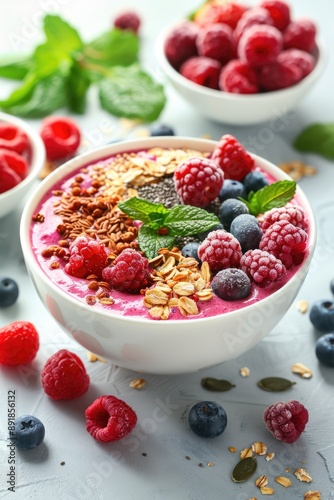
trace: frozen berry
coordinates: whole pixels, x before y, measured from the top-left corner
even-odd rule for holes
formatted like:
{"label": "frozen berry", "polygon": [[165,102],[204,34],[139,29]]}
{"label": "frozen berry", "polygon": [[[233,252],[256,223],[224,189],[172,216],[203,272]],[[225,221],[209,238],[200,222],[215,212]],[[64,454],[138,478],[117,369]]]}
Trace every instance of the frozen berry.
{"label": "frozen berry", "polygon": [[191,57],[198,55],[196,40],[200,28],[195,22],[186,21],[173,28],[171,32],[168,35],[166,39],[164,48],[166,57],[171,65],[176,69],[179,69],[182,63]]}
{"label": "frozen berry", "polygon": [[225,229],[223,225],[224,224],[218,223],[208,230],[201,232],[196,234],[196,236],[200,241],[204,241],[206,239],[210,232],[218,230],[218,229],[223,230]]}
{"label": "frozen berry", "polygon": [[276,61],[261,66],[256,69],[257,79],[260,89],[266,92],[279,90],[293,86],[301,80],[303,76],[302,68],[287,60],[280,61],[277,57]]}
{"label": "frozen berry", "polygon": [[55,160],[64,158],[75,153],[80,145],[81,137],[80,129],[75,121],[65,116],[50,116],[43,121],[42,124],[40,134],[45,146],[47,158],[50,160]]}
{"label": "frozen berry", "polygon": [[278,402],[265,409],[264,416],[264,421],[267,428],[274,437],[286,443],[294,443],[300,436],[304,430],[309,418],[308,411],[302,404],[294,400],[287,402]]}
{"label": "frozen berry", "polygon": [[86,393],[88,389],[90,380],[83,363],[77,355],[65,349],[61,349],[50,357],[45,364],[42,371],[41,376],[42,385],[45,392],[52,400],[67,400],[79,397]]}
{"label": "frozen berry", "polygon": [[9,168],[13,171],[19,176],[20,180],[22,180],[27,176],[29,169],[28,162],[25,157],[17,153],[17,152],[2,148],[0,150],[0,158],[6,162],[8,168]]}
{"label": "frozen berry", "polygon": [[262,285],[266,285],[271,282],[277,281],[286,273],[286,269],[282,262],[273,255],[265,251],[258,249],[254,249],[246,252],[240,259],[240,268],[253,280],[257,283]]}
{"label": "frozen berry", "polygon": [[14,427],[15,427],[13,439],[15,440],[15,444],[18,448],[27,450],[35,448],[41,445],[44,439],[45,435],[45,428],[43,424],[37,417],[30,415],[24,415],[17,418],[14,423]]}
{"label": "frozen berry", "polygon": [[220,71],[221,69],[221,64],[217,60],[203,56],[196,56],[188,59],[181,65],[180,72],[182,76],[195,83],[199,85],[207,87],[213,89],[218,89]]}
{"label": "frozen berry", "polygon": [[216,402],[208,401],[203,401],[194,405],[190,410],[188,416],[188,422],[191,429],[197,436],[207,438],[214,438],[220,436],[225,431],[227,424],[227,415],[223,407]]}
{"label": "frozen berry", "polygon": [[309,316],[310,320],[314,327],[320,331],[329,333],[334,331],[334,304],[333,300],[317,300],[312,306],[310,310]]}
{"label": "frozen berry", "polygon": [[211,286],[213,293],[223,300],[230,301],[242,299],[248,296],[250,292],[251,288],[251,283],[249,278],[243,270],[234,268],[228,268],[220,271],[212,278]]}
{"label": "frozen berry", "polygon": [[275,27],[267,25],[253,25],[246,30],[241,37],[238,46],[238,55],[241,60],[248,63],[253,66],[260,66],[275,61],[283,46],[283,38],[281,32]]}
{"label": "frozen berry", "polygon": [[198,242],[189,242],[182,248],[181,252],[184,257],[189,257],[194,258],[200,263],[202,262],[198,256],[198,248],[200,243]]}
{"label": "frozen berry", "polygon": [[231,198],[240,198],[238,197],[245,199],[247,198],[247,192],[245,188],[244,184],[239,181],[231,179],[225,179],[222,188],[219,193],[219,198],[221,202]]}
{"label": "frozen berry", "polygon": [[216,271],[231,267],[238,267],[242,253],[239,241],[231,234],[224,230],[218,230],[216,231],[212,231],[204,241],[199,245],[198,254],[200,259],[207,262],[211,270]]}
{"label": "frozen berry", "polygon": [[269,227],[264,233],[261,239],[259,246],[260,249],[267,251],[282,261],[286,268],[290,268],[292,265],[296,265],[301,263],[303,259],[307,244],[307,233],[301,228],[295,226],[286,220],[280,220]]}
{"label": "frozen berry", "polygon": [[249,214],[249,210],[245,203],[240,200],[233,198],[229,198],[224,201],[219,208],[218,216],[225,228],[228,232],[230,230],[230,226],[233,220],[238,216],[242,214]]}
{"label": "frozen berry", "polygon": [[129,293],[137,293],[151,284],[151,276],[148,258],[142,256],[138,251],[128,248],[121,252],[110,267],[105,267],[102,273],[103,279],[109,283],[114,289]]}
{"label": "frozen berry", "polygon": [[289,5],[285,2],[281,0],[265,0],[259,5],[268,11],[270,15],[273,20],[275,27],[280,30],[284,30],[290,23],[291,19],[290,9]]}
{"label": "frozen berry", "polygon": [[79,236],[71,243],[69,248],[70,254],[69,260],[65,267],[65,271],[69,274],[78,278],[85,278],[90,275],[93,274],[100,278],[102,274],[102,270],[106,267],[107,263],[108,253],[105,246],[103,244],[96,240],[87,236]]}
{"label": "frozen berry", "polygon": [[334,367],[334,333],[329,333],[322,336],[316,341],[315,350],[316,355],[320,363],[326,366],[330,367]]}
{"label": "frozen berry", "polygon": [[16,281],[8,277],[0,276],[0,308],[4,307],[8,307],[14,304],[18,297],[19,293],[19,289]]}
{"label": "frozen berry", "polygon": [[194,18],[197,23],[202,26],[209,26],[216,23],[223,23],[229,25],[233,29],[235,28],[239,20],[247,8],[238,3],[232,2],[213,2],[209,1],[204,3],[202,7],[196,12]]}
{"label": "frozen berry", "polygon": [[217,198],[224,181],[224,175],[221,169],[215,162],[207,158],[197,157],[190,157],[179,164],[176,169],[174,175],[174,183],[176,191],[183,204],[204,208]]}
{"label": "frozen berry", "polygon": [[235,53],[235,42],[233,36],[233,31],[231,27],[226,24],[220,23],[206,26],[201,29],[197,37],[196,42],[199,56],[205,56],[217,60],[223,65],[224,65],[234,57]]}
{"label": "frozen berry", "polygon": [[269,183],[264,173],[256,170],[255,170],[247,174],[243,180],[243,183],[246,189],[247,193],[247,194],[251,192],[256,192],[258,191],[269,184]]}
{"label": "frozen berry", "polygon": [[293,48],[302,50],[308,52],[313,52],[316,47],[316,34],[317,30],[314,22],[309,19],[299,19],[301,20],[292,21],[289,25],[285,30],[283,34],[283,40],[284,48],[287,49]]}
{"label": "frozen berry", "polygon": [[261,222],[261,230],[266,231],[271,225],[280,220],[286,220],[295,226],[307,230],[307,223],[304,211],[301,206],[291,204],[287,204],[286,206],[278,208],[274,208],[266,212],[265,213]]}
{"label": "frozen berry", "polygon": [[174,129],[168,125],[162,124],[156,124],[151,127],[150,134],[152,136],[174,136],[175,134]]}
{"label": "frozen berry", "polygon": [[133,33],[138,33],[140,26],[141,22],[140,18],[136,12],[132,11],[125,11],[119,14],[118,14],[114,21],[114,27],[115,27],[122,30],[129,30],[135,32]]}
{"label": "frozen berry", "polygon": [[0,148],[4,148],[15,152],[21,154],[28,149],[29,141],[26,133],[19,127],[13,124],[8,123],[4,122],[0,122]]}
{"label": "frozen berry", "polygon": [[240,39],[240,38],[246,29],[254,25],[263,25],[261,24],[269,25],[273,25],[274,23],[272,18],[270,14],[266,9],[259,7],[255,7],[247,9],[240,19],[234,31],[234,36],[237,43]]}
{"label": "frozen berry", "polygon": [[301,69],[303,79],[306,76],[311,73],[315,66],[316,62],[315,57],[311,54],[303,50],[295,49],[288,49],[281,52],[278,56],[277,60],[281,63],[285,63],[294,65]]}
{"label": "frozen berry", "polygon": [[39,348],[39,336],[35,327],[32,323],[24,321],[15,321],[5,326],[0,329],[0,364],[9,365],[19,365],[29,363],[35,358]]}
{"label": "frozen berry", "polygon": [[225,179],[231,179],[239,181],[242,181],[245,176],[254,168],[254,161],[240,142],[233,136],[229,134],[225,134],[220,139],[214,149],[212,156],[212,160],[216,162],[223,171]]}
{"label": "frozen berry", "polygon": [[137,423],[137,416],[133,409],[128,404],[112,395],[103,395],[95,400],[85,411],[86,421],[86,428],[93,438],[101,442],[111,442],[120,440],[131,432]]}
{"label": "frozen berry", "polygon": [[258,248],[261,239],[263,234],[258,221],[256,217],[250,214],[242,214],[234,218],[230,226],[230,231],[233,236],[235,236],[240,243],[243,253],[249,250],[253,249]]}
{"label": "frozen berry", "polygon": [[222,68],[219,79],[219,88],[223,91],[240,94],[251,94],[258,93],[259,89],[256,74],[252,68],[248,63],[234,59],[230,61]]}

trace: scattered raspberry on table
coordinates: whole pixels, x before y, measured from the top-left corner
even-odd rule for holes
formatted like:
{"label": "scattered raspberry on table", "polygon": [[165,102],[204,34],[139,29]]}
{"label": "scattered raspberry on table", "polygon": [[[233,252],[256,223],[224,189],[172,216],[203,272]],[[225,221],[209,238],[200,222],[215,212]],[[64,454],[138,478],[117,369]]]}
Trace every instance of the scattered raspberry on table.
{"label": "scattered raspberry on table", "polygon": [[39,336],[35,327],[32,323],[25,321],[15,321],[5,326],[0,329],[0,364],[9,365],[18,365],[30,363],[35,358],[39,348]]}
{"label": "scattered raspberry on table", "polygon": [[303,405],[294,399],[293,401],[286,402],[278,402],[268,407],[264,413],[264,421],[267,428],[275,438],[287,443],[293,443],[298,439],[305,428],[309,418],[308,410]]}

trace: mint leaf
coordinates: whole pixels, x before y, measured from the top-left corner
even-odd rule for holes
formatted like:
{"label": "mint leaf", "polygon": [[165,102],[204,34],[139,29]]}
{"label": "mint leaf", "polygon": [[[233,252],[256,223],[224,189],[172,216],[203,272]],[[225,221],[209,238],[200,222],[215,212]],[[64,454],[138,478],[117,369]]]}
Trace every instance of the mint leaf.
{"label": "mint leaf", "polygon": [[240,198],[247,206],[252,215],[256,216],[265,212],[273,208],[278,208],[287,204],[294,196],[296,189],[296,182],[291,180],[284,180],[275,182],[255,192],[250,192],[248,196],[247,200]]}
{"label": "mint leaf", "polygon": [[168,211],[163,204],[159,204],[148,201],[148,200],[137,197],[133,197],[123,202],[118,202],[118,207],[125,213],[134,220],[139,220],[146,224],[150,223],[158,218],[161,213],[163,215],[168,213]]}
{"label": "mint leaf", "polygon": [[138,235],[138,241],[140,248],[145,254],[148,259],[152,259],[157,255],[160,248],[167,248],[171,249],[174,245],[175,239],[173,236],[167,235],[159,235],[156,230],[146,225],[142,225],[139,230]]}
{"label": "mint leaf", "polygon": [[135,118],[150,122],[156,120],[160,114],[165,104],[166,100],[162,86],[156,82],[136,64],[128,67],[123,67],[119,66],[112,68],[110,76],[104,79],[100,82],[100,90],[99,95],[102,108],[108,111],[115,116],[124,117],[131,119]]}
{"label": "mint leaf", "polygon": [[67,100],[68,108],[72,111],[79,114],[84,114],[86,107],[86,100],[87,92],[91,84],[91,80],[89,75],[86,70],[82,68],[80,64],[76,61],[73,61],[67,81]]}
{"label": "mint leaf", "polygon": [[9,58],[5,59],[0,65],[0,76],[8,79],[17,80],[23,80],[32,68],[34,64],[33,58],[31,56],[25,57],[19,56],[21,57]]}
{"label": "mint leaf", "polygon": [[85,45],[83,53],[86,60],[96,64],[103,65],[108,67],[117,65],[126,66],[130,65],[138,60],[139,44],[139,39],[135,34],[128,30],[113,29],[103,34],[88,44]]}
{"label": "mint leaf", "polygon": [[63,52],[64,54],[69,55],[73,52],[83,49],[83,43],[76,29],[74,28],[60,17],[56,15],[47,14],[44,18],[44,30],[48,44],[55,47],[59,52]]}
{"label": "mint leaf", "polygon": [[216,225],[220,223],[220,222],[217,216],[202,209],[188,205],[177,205],[170,209],[168,214],[164,221],[164,227],[169,228],[169,234],[176,236],[184,236],[193,235],[208,230]]}
{"label": "mint leaf", "polygon": [[298,135],[293,144],[293,145],[298,151],[310,153],[315,153],[334,161],[334,123],[316,123],[307,127]]}

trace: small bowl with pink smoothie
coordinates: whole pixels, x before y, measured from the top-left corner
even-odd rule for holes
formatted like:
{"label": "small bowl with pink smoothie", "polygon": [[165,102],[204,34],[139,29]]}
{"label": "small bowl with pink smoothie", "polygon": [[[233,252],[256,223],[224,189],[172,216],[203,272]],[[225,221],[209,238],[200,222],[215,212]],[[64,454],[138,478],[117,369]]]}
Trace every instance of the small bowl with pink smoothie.
{"label": "small bowl with pink smoothie", "polygon": [[[81,155],[69,161],[49,175],[34,192],[25,207],[21,220],[20,237],[28,272],[43,304],[62,329],[73,339],[89,351],[119,366],[142,372],[161,374],[187,373],[205,369],[235,358],[248,351],[274,328],[290,307],[301,287],[307,274],[315,247],[316,231],[314,214],[306,197],[298,185],[292,202],[302,208],[307,222],[307,241],[303,255],[278,281],[265,286],[251,285],[251,293],[244,299],[224,300],[213,293],[210,287],[212,276],[205,276],[205,268],[194,269],[193,263],[188,263],[192,273],[196,273],[196,293],[188,292],[181,276],[185,266],[175,248],[165,250],[158,256],[149,259],[154,281],[138,293],[127,293],[115,289],[93,273],[82,278],[66,272],[72,242],[83,235],[105,245],[108,256],[108,266],[112,266],[118,255],[126,248],[138,249],[138,232],[140,224],[121,211],[116,203],[136,197],[145,198],[145,193],[155,193],[155,203],[166,198],[166,192],[173,190],[173,177],[176,166],[186,158],[197,156],[210,158],[217,144],[211,140],[183,137],[153,137],[120,142]],[[280,169],[260,156],[252,155],[257,169],[264,173],[270,183],[292,179]],[[178,267],[178,278],[167,278],[168,266]],[[177,279],[182,282],[169,294],[167,285],[173,288]],[[170,299],[164,303],[159,300],[166,293]],[[160,289],[158,295],[154,292],[159,283]]]}

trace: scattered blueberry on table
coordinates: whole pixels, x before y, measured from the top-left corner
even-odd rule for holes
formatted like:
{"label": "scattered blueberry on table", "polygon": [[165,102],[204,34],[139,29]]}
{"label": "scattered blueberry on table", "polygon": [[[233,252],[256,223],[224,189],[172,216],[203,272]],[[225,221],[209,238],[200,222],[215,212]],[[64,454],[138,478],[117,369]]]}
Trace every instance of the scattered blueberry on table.
{"label": "scattered blueberry on table", "polygon": [[19,417],[15,421],[15,443],[18,448],[23,449],[32,449],[38,447],[43,442],[45,435],[45,428],[43,424],[37,417],[29,415],[24,415]]}
{"label": "scattered blueberry on table", "polygon": [[1,276],[0,279],[0,308],[12,306],[17,300],[19,295],[19,288],[15,280],[9,277]]}
{"label": "scattered blueberry on table", "polygon": [[227,416],[223,407],[216,402],[208,401],[203,401],[196,404],[191,408],[188,416],[188,420],[191,430],[200,437],[211,438],[217,437],[225,431],[227,424]]}

